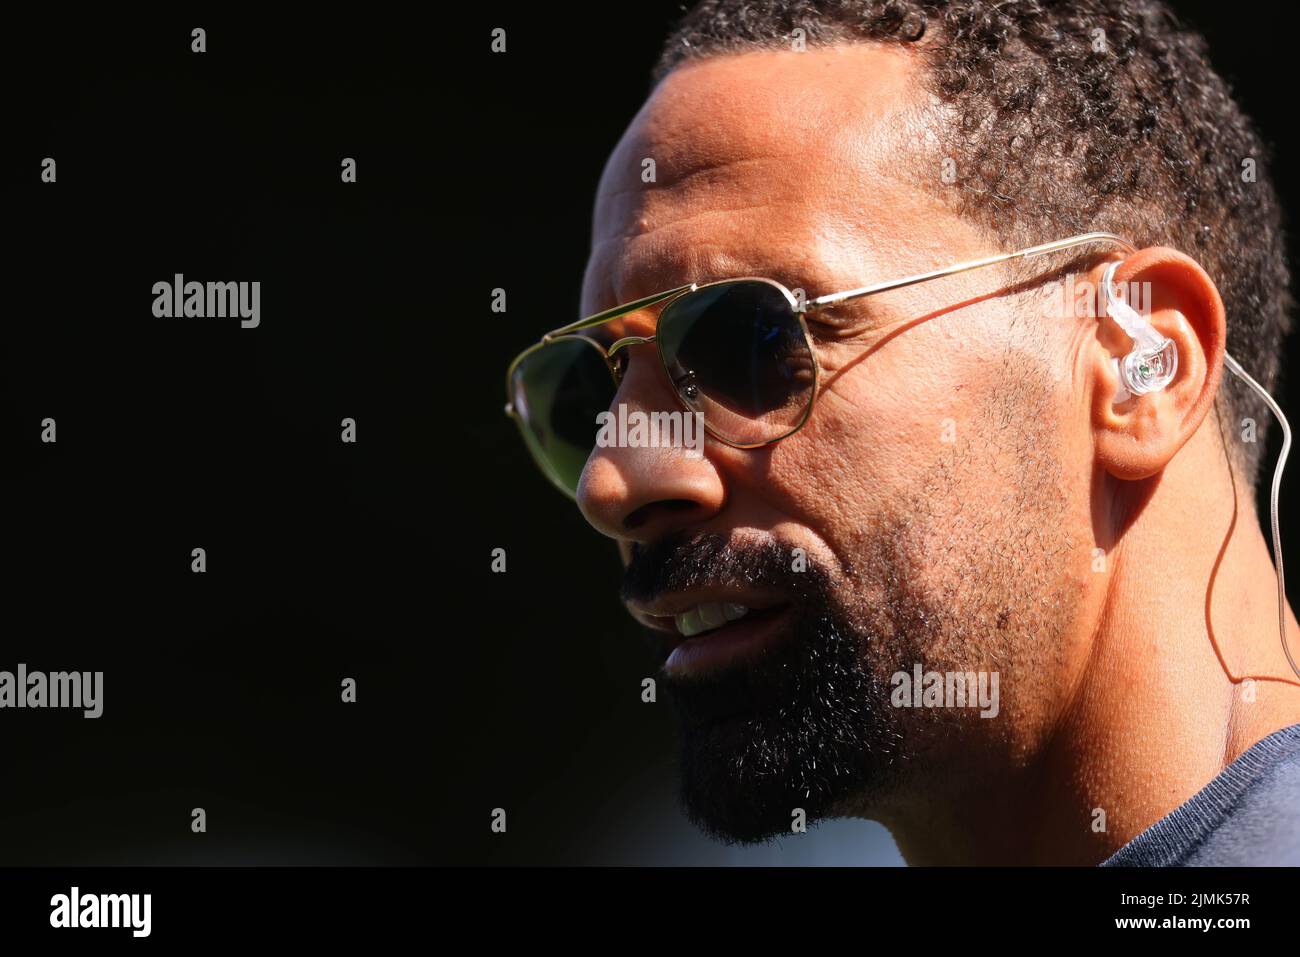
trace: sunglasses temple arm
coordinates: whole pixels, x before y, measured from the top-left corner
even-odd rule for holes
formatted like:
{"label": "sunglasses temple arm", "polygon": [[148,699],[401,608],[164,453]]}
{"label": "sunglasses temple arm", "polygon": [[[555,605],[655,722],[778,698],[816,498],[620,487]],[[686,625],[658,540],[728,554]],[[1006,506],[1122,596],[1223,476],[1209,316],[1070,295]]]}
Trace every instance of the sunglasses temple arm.
{"label": "sunglasses temple arm", "polygon": [[1094,232],[1012,252],[1000,254],[957,264],[925,273],[873,285],[831,294],[808,301],[805,307],[807,311],[823,306],[888,290],[905,287],[945,276],[956,274],[1015,259],[1047,254],[1080,245],[1103,242],[1119,246],[1130,252],[1136,249],[1131,243],[1114,234],[1102,232]]}

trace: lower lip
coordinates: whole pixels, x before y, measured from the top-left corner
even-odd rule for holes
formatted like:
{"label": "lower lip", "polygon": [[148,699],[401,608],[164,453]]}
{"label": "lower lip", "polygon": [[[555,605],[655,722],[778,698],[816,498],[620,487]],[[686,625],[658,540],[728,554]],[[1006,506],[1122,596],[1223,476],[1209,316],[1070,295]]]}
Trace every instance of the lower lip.
{"label": "lower lip", "polygon": [[790,613],[789,608],[756,618],[753,612],[738,620],[713,631],[685,639],[673,649],[664,666],[665,671],[673,675],[701,674],[721,668],[745,658],[772,644],[788,632]]}

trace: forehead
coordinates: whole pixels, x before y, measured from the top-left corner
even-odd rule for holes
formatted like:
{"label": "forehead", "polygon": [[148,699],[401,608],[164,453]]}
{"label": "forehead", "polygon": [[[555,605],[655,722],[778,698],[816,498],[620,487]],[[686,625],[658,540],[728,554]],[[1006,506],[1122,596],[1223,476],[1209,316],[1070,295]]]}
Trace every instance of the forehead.
{"label": "forehead", "polygon": [[[804,52],[764,51],[714,57],[682,65],[665,77],[632,122],[607,163],[599,185],[593,220],[593,242],[583,289],[584,314],[686,282],[753,274],[766,275],[796,285],[830,282],[833,276],[863,273],[862,251],[846,240],[884,224],[906,229],[898,217],[914,206],[915,176],[896,176],[925,132],[917,117],[925,96],[918,81],[921,66],[913,51],[877,44],[852,44]],[[856,268],[840,269],[844,257],[855,258]]]}

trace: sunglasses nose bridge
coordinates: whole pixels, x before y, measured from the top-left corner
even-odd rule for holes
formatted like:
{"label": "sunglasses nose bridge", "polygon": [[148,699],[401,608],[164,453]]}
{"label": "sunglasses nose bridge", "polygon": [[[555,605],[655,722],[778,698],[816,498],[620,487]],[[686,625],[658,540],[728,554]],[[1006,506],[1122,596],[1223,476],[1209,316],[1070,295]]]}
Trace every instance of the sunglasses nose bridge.
{"label": "sunglasses nose bridge", "polygon": [[615,355],[628,346],[653,343],[657,340],[655,335],[650,336],[627,336],[614,341],[605,351],[606,361],[614,377],[615,381],[621,384],[626,367],[626,362],[619,360]]}
{"label": "sunglasses nose bridge", "polygon": [[652,335],[648,337],[634,336],[623,337],[617,340],[610,345],[606,351],[608,356],[611,358],[620,350],[628,346],[652,343],[656,340],[656,336]]}

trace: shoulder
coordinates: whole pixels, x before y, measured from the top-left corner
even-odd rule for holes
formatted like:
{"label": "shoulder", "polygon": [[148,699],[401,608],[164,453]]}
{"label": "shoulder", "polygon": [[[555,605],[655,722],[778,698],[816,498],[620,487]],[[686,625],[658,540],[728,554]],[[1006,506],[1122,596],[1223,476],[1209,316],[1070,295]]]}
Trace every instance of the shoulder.
{"label": "shoulder", "polygon": [[[1189,853],[1185,862],[1190,865],[1234,866],[1300,866],[1300,725],[1295,725],[1268,736],[1249,749],[1242,759],[1250,758],[1243,769],[1241,786],[1223,811],[1222,819]],[[1243,762],[1240,758],[1233,767]]]}
{"label": "shoulder", "polygon": [[1102,866],[1300,866],[1300,723],[1281,729],[1256,742],[1193,797],[1147,829],[1113,855]]}

